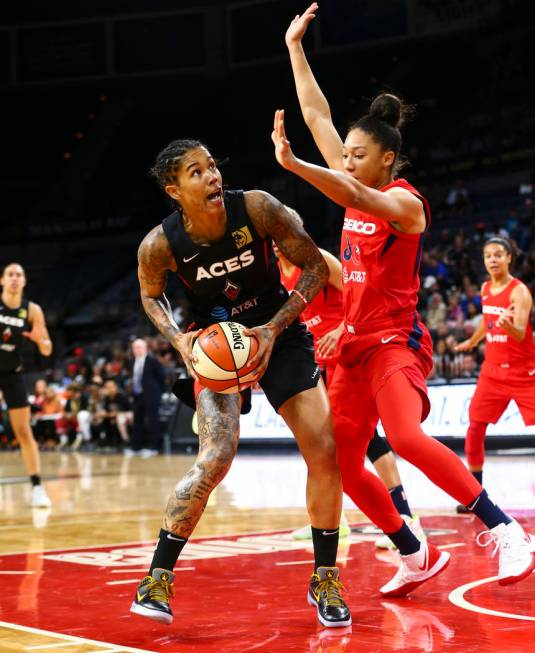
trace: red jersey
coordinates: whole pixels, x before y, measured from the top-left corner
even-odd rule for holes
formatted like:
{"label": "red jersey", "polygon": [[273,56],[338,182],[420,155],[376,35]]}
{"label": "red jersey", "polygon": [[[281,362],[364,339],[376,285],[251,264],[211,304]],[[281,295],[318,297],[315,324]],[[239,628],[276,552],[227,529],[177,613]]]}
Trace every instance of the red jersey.
{"label": "red jersey", "polygon": [[518,341],[507,334],[505,330],[496,326],[496,322],[502,312],[511,305],[511,295],[515,287],[523,284],[519,279],[513,278],[510,282],[502,291],[495,295],[491,294],[491,281],[484,282],[482,289],[482,310],[486,331],[485,362],[506,369],[513,366],[523,369],[527,367],[535,369],[535,346],[533,339],[532,327],[529,321],[527,326],[524,340]]}
{"label": "red jersey", "polygon": [[[341,243],[341,256],[344,287],[343,291],[344,319],[349,333],[357,334],[359,330],[369,330],[375,324],[413,321],[418,300],[419,272],[424,234],[408,234],[398,231],[387,222],[353,208],[347,208],[345,215]],[[428,202],[413,186],[403,179],[398,179],[380,189],[382,193],[393,187],[406,188],[422,201],[428,226],[430,221],[430,212]]]}
{"label": "red jersey", "polygon": [[[319,341],[325,334],[339,326],[343,319],[343,314],[342,293],[336,288],[330,284],[326,284],[315,297],[312,301],[303,311],[300,316],[306,327],[313,334],[315,350]],[[296,267],[290,276],[286,276],[279,261],[281,283],[289,291],[295,287],[302,270]],[[316,354],[316,359],[318,363],[323,364],[332,359],[319,359]]]}

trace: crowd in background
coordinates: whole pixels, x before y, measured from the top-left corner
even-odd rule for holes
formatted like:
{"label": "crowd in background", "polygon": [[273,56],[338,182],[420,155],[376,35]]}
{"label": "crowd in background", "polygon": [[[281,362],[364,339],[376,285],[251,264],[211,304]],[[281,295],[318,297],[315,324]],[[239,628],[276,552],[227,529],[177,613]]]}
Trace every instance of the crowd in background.
{"label": "crowd in background", "polygon": [[[156,404],[156,412],[146,415],[142,397],[146,395],[136,388],[135,337],[122,333],[112,340],[100,338],[73,348],[67,356],[36,378],[28,374],[33,386],[29,388],[34,434],[43,449],[81,448],[153,455],[161,444],[161,434],[156,424],[159,399],[156,395],[168,394],[177,375],[186,375],[185,368],[178,354],[162,336],[150,336],[143,339],[158,376],[149,403]],[[455,352],[455,345],[471,336],[482,320],[480,288],[486,277],[481,248],[487,239],[495,235],[511,238],[516,244],[517,256],[512,272],[526,283],[535,295],[535,217],[533,209],[535,178],[534,174],[531,180],[521,185],[515,200],[499,222],[487,223],[479,218],[469,191],[461,180],[456,182],[436,206],[432,229],[426,238],[422,260],[419,310],[432,335],[434,348],[434,366],[429,378],[430,383],[475,380],[484,357],[484,340],[473,352],[461,353]],[[183,330],[189,322],[188,308],[182,297],[175,305],[174,319]],[[9,444],[9,429],[5,409],[0,428],[0,444]],[[148,432],[145,439],[140,435],[141,421]],[[147,319],[145,333],[154,331]],[[0,412],[3,403],[0,394]]]}

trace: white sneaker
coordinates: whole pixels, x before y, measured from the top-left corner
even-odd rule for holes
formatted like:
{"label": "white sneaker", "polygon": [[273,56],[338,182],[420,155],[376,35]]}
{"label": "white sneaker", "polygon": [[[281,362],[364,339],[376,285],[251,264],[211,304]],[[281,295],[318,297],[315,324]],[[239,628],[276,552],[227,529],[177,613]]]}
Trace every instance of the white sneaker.
{"label": "white sneaker", "polygon": [[380,593],[384,596],[391,597],[400,597],[405,596],[426,581],[432,578],[445,569],[449,563],[450,554],[440,550],[434,545],[425,541],[421,543],[419,551],[405,556],[400,555],[401,561],[401,565],[394,577],[380,589]]}
{"label": "white sneaker", "polygon": [[[294,540],[311,540],[312,536],[311,525],[308,525],[301,528],[295,530],[290,534]],[[344,513],[342,513],[340,521],[339,532],[339,538],[345,538],[351,534],[351,528]]]}
{"label": "white sneaker", "polygon": [[51,507],[51,501],[42,485],[37,485],[32,488],[31,506],[35,508],[47,508]]}
{"label": "white sneaker", "polygon": [[[491,556],[492,558],[499,549],[499,563],[498,584],[503,585],[513,584],[520,581],[530,575],[535,568],[535,538],[524,531],[519,523],[514,520],[507,524],[502,523],[491,529],[480,533],[475,541],[481,546],[485,547],[492,543],[496,544]],[[487,535],[487,540],[482,539]]]}
{"label": "white sneaker", "polygon": [[[427,537],[420,523],[419,517],[416,514],[411,517],[407,515],[401,515],[402,518],[419,541],[426,541]],[[380,549],[384,549],[397,550],[397,548],[387,535],[381,535],[375,542],[375,546]]]}
{"label": "white sneaker", "polygon": [[144,448],[139,452],[139,456],[142,458],[147,458],[157,456],[159,455],[159,451],[155,449],[150,449]]}

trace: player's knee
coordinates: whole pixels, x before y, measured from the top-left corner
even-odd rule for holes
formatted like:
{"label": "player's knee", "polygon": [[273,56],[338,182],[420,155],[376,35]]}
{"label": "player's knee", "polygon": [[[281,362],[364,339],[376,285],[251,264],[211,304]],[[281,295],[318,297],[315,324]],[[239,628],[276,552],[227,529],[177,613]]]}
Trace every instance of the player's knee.
{"label": "player's knee", "polygon": [[235,439],[230,439],[216,443],[212,443],[209,449],[202,454],[201,461],[206,471],[207,475],[218,477],[225,474],[230,467],[237,451],[237,438]]}
{"label": "player's knee", "polygon": [[309,447],[304,459],[309,467],[317,467],[324,470],[338,467],[335,440],[331,437],[324,437],[315,442],[313,446]]}

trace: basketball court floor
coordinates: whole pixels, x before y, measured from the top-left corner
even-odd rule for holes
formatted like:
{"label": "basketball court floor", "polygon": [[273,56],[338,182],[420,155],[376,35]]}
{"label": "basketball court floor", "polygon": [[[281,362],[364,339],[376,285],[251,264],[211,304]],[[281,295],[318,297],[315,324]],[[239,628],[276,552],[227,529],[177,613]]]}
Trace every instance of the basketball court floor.
{"label": "basketball court floor", "polygon": [[[163,626],[128,612],[137,583],[148,568],[167,496],[193,459],[189,456],[165,456],[144,460],[104,454],[44,453],[43,471],[54,507],[50,510],[28,508],[30,493],[18,452],[0,453],[0,652],[62,653],[303,652],[337,653],[359,651],[382,653],[391,651],[512,652],[535,650],[535,574],[518,585],[503,588],[496,583],[497,558],[491,558],[492,547],[477,547],[475,537],[483,528],[470,516],[456,516],[453,502],[412,467],[400,460],[400,470],[410,502],[420,515],[431,540],[453,554],[448,570],[406,599],[383,600],[377,589],[396,572],[396,555],[374,548],[374,529],[347,499],[344,506],[354,528],[351,536],[341,541],[338,562],[353,616],[353,627],[327,630],[319,626],[313,609],[306,604],[306,591],[313,558],[310,544],[291,540],[290,530],[307,522],[304,506],[305,468],[299,454],[258,455],[240,453],[224,482],[213,494],[199,526],[180,559],[176,571],[173,626]],[[526,454],[488,457],[486,485],[491,495],[535,533],[535,456]]]}

